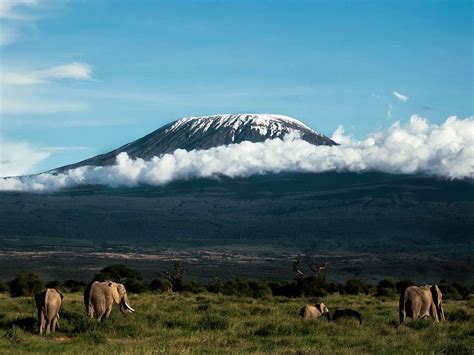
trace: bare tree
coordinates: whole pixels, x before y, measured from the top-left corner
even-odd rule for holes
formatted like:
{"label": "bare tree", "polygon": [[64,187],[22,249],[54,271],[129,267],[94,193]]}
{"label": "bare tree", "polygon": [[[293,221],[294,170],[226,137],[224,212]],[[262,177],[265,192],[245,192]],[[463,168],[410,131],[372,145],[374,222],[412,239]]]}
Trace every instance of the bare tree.
{"label": "bare tree", "polygon": [[168,283],[167,292],[173,293],[174,289],[174,285],[177,283],[175,282],[182,279],[182,275],[184,270],[182,265],[180,261],[175,261],[174,266],[172,270],[166,270],[161,272],[161,273],[164,277]]}
{"label": "bare tree", "polygon": [[[327,263],[327,262],[320,263],[316,263],[316,261],[312,260],[311,261],[305,262],[306,266],[308,267],[312,274],[311,276],[318,276],[322,271],[326,269]],[[293,262],[293,271],[297,273],[299,277],[303,277],[305,276],[305,272],[300,268],[301,261],[299,257],[296,257],[294,261]]]}

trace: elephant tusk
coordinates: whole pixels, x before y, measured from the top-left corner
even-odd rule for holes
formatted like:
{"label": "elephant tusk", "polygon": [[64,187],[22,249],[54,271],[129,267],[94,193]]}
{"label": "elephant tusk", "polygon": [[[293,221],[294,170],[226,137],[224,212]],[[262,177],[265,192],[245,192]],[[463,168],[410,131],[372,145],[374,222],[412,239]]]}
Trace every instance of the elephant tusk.
{"label": "elephant tusk", "polygon": [[129,306],[125,301],[124,303],[125,305],[128,310],[132,312],[135,312],[135,310]]}

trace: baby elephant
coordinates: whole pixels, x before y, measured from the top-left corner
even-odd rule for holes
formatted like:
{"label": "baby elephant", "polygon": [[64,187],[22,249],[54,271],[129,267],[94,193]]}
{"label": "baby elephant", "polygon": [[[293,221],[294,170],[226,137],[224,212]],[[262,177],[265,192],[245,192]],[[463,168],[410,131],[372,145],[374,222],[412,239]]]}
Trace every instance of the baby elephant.
{"label": "baby elephant", "polygon": [[354,310],[348,309],[342,309],[340,310],[336,310],[331,317],[332,321],[337,321],[340,319],[347,319],[352,318],[358,320],[360,325],[362,324],[362,317],[360,313]]}
{"label": "baby elephant", "polygon": [[320,317],[325,314],[329,321],[329,312],[328,308],[323,304],[325,303],[320,303],[313,306],[314,305],[305,305],[300,311],[300,316],[305,320],[312,320]]}
{"label": "baby elephant", "polygon": [[55,332],[56,328],[59,328],[59,312],[62,302],[63,296],[59,290],[51,288],[42,291],[35,296],[35,301],[38,313],[39,327],[39,332],[41,336],[45,331],[47,335],[51,332]]}

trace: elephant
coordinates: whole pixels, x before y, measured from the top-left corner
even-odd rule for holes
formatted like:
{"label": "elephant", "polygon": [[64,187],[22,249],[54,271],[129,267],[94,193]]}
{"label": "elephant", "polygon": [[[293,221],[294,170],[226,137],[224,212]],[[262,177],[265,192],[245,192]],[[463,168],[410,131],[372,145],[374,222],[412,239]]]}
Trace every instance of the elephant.
{"label": "elephant", "polygon": [[352,318],[358,321],[361,326],[362,324],[362,317],[360,313],[354,310],[350,309],[342,309],[340,310],[336,310],[333,314],[331,318],[332,321],[336,322],[341,319],[348,319]]}
{"label": "elephant", "polygon": [[320,304],[313,305],[309,305],[309,304],[302,307],[299,314],[305,320],[311,320],[316,319],[320,317],[325,314],[328,319],[329,320],[330,320],[329,316],[329,312],[328,308],[323,304],[325,303],[318,303]]}
{"label": "elephant", "polygon": [[111,312],[113,303],[120,304],[120,309],[123,314],[135,312],[135,310],[130,307],[125,287],[123,284],[117,283],[110,281],[95,281],[86,288],[84,295],[84,300],[87,314],[89,318],[94,318],[100,321],[108,319]]}
{"label": "elephant", "polygon": [[62,304],[63,297],[62,293],[58,290],[53,288],[48,288],[35,295],[35,302],[37,309],[38,313],[39,329],[39,334],[42,335],[44,331],[47,335],[51,332],[55,332],[57,327],[59,329],[59,311]]}
{"label": "elephant", "polygon": [[426,285],[424,286],[411,286],[405,289],[400,298],[399,307],[400,324],[404,323],[406,318],[408,317],[413,319],[431,317],[434,322],[438,322],[445,319],[442,303],[442,293],[437,285]]}

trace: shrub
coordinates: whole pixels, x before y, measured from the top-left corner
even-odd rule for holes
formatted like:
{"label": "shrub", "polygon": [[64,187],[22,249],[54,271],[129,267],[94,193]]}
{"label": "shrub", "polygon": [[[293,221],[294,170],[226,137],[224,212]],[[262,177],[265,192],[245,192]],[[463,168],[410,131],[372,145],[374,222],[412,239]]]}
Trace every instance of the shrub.
{"label": "shrub", "polygon": [[381,297],[391,297],[396,295],[396,285],[394,280],[390,278],[388,278],[381,280],[377,285],[377,291],[376,296]]}
{"label": "shrub", "polygon": [[50,288],[54,288],[59,289],[61,285],[61,282],[57,280],[52,280],[54,281],[50,281],[46,283],[45,287]]}
{"label": "shrub", "polygon": [[308,297],[323,297],[328,294],[327,287],[328,289],[328,284],[324,276],[320,275],[315,275],[317,276],[313,276],[302,278],[298,278],[296,282],[296,287],[301,289],[301,295]]}
{"label": "shrub", "polygon": [[136,279],[142,281],[143,279],[141,273],[136,270],[121,264],[114,265],[108,266],[102,269],[99,273],[94,276],[94,281],[102,281],[111,280],[115,282],[122,282],[123,279]]}
{"label": "shrub", "polygon": [[397,282],[395,286],[398,293],[401,294],[407,287],[415,285],[415,284],[413,281],[409,280],[401,280]]}
{"label": "shrub", "polygon": [[152,280],[149,286],[152,291],[159,291],[164,292],[166,291],[168,287],[168,283],[164,280],[161,278],[156,278]]}
{"label": "shrub", "polygon": [[268,283],[263,281],[249,281],[248,284],[253,298],[266,298],[272,296],[272,291],[268,285]]}
{"label": "shrub", "polygon": [[298,287],[295,282],[272,282],[268,285],[272,292],[273,296],[278,296],[291,297],[293,298],[302,296],[301,295],[301,288]]}
{"label": "shrub", "polygon": [[131,279],[126,279],[123,283],[127,290],[133,293],[141,293],[146,291],[147,287],[143,282],[139,280],[134,278],[129,278]]}
{"label": "shrub", "polygon": [[7,284],[2,282],[0,282],[0,293],[5,293],[9,291],[9,288]]}
{"label": "shrub", "polygon": [[24,272],[20,272],[15,279],[11,281],[10,286],[10,295],[13,297],[32,296],[39,292],[44,288],[44,284],[39,275],[31,272],[29,273]]}
{"label": "shrub", "polygon": [[185,284],[183,287],[183,291],[194,293],[202,293],[206,291],[206,290],[205,286],[195,282],[191,282],[190,284]]}
{"label": "shrub", "polygon": [[71,292],[79,292],[84,290],[87,285],[86,283],[82,281],[68,280],[63,283],[63,287],[64,287]]}
{"label": "shrub", "polygon": [[439,284],[439,286],[442,292],[445,299],[458,300],[462,300],[460,299],[466,300],[468,299],[470,294],[471,294],[471,290],[466,286],[458,283],[452,283],[446,280],[441,280]]}
{"label": "shrub", "polygon": [[350,279],[348,280],[347,280],[343,287],[346,294],[353,295],[357,295],[362,292],[364,285],[364,284],[361,280],[357,279]]}

